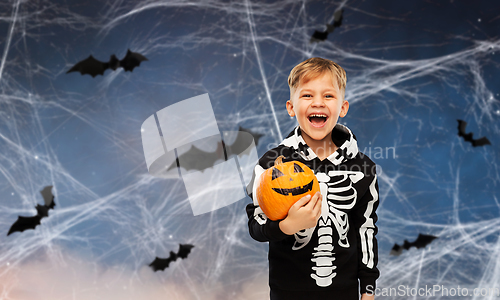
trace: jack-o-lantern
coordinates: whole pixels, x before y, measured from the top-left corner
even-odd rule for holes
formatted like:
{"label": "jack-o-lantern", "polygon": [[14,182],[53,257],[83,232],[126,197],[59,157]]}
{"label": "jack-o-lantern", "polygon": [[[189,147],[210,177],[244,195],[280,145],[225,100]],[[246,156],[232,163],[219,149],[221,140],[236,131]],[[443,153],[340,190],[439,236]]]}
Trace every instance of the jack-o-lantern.
{"label": "jack-o-lantern", "polygon": [[312,170],[301,162],[296,161],[282,162],[283,156],[279,156],[275,161],[274,166],[266,170],[261,176],[260,183],[257,188],[257,199],[261,208],[268,218],[272,220],[280,220],[286,217],[291,206],[300,199],[307,195],[313,195],[320,190],[318,181]]}

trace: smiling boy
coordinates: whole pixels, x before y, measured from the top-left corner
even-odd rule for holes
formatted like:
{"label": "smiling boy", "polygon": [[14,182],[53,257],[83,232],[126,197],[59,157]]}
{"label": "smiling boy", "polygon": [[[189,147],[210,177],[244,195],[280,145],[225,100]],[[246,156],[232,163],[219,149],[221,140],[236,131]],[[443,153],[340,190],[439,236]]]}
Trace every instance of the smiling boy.
{"label": "smiling boy", "polygon": [[[373,299],[369,292],[375,289],[375,282],[379,275],[377,264],[378,259],[375,222],[377,221],[376,209],[378,205],[378,186],[374,163],[365,155],[358,151],[356,138],[348,128],[337,123],[339,117],[345,117],[350,106],[344,98],[346,83],[345,71],[337,64],[329,60],[315,57],[302,62],[293,68],[288,79],[290,90],[290,99],[286,103],[288,114],[297,119],[298,125],[281,144],[265,153],[255,168],[253,179],[247,189],[254,202],[247,205],[248,222],[250,235],[257,241],[269,242],[269,274],[270,296],[272,300],[326,299],[331,300],[340,299],[345,300],[364,299]],[[273,167],[275,159],[280,155],[284,156],[283,162],[294,160],[300,161],[312,169],[320,184],[320,193],[302,198],[293,205],[283,220],[271,221],[261,210],[255,196],[261,174],[268,168]]]}
{"label": "smiling boy", "polygon": [[337,147],[334,143],[331,137],[332,130],[337,123],[338,118],[346,115],[350,104],[344,98],[344,87],[341,91],[339,86],[330,73],[325,73],[317,75],[313,73],[307,75],[312,76],[316,75],[316,78],[302,78],[302,84],[299,85],[297,81],[289,83],[291,91],[290,95],[291,99],[287,101],[286,105],[288,113],[292,117],[296,117],[304,140],[314,153],[322,160],[335,151]]}

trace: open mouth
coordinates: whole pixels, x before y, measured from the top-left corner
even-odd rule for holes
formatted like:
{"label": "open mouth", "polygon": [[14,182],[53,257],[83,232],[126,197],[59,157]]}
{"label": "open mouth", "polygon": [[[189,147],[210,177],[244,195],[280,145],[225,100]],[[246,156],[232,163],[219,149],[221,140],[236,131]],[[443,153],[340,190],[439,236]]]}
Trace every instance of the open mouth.
{"label": "open mouth", "polygon": [[271,188],[278,193],[286,196],[287,195],[292,194],[293,196],[300,195],[312,190],[313,184],[313,180],[311,180],[311,182],[307,184],[302,187],[288,188],[290,189],[282,188]]}
{"label": "open mouth", "polygon": [[308,118],[309,122],[315,127],[322,127],[326,122],[328,118],[327,114],[315,113],[308,116]]}

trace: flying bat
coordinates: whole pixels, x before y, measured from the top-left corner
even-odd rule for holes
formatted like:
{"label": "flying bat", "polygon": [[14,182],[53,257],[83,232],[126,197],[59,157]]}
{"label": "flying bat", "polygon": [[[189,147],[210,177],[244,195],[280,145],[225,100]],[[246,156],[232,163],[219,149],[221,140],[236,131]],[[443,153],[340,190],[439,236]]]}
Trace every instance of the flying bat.
{"label": "flying bat", "polygon": [[409,242],[405,240],[403,245],[394,244],[394,245],[390,253],[392,255],[398,256],[402,254],[403,250],[407,250],[412,247],[416,247],[418,249],[426,247],[429,244],[435,239],[438,237],[430,235],[419,234],[417,238],[414,242]]}
{"label": "flying bat", "polygon": [[252,140],[250,140],[248,135],[239,133],[242,132],[250,134],[254,141],[256,146],[258,145],[258,141],[263,135],[255,132],[243,127],[239,126],[238,133],[235,141],[231,144],[226,143],[222,142],[225,147],[228,157],[232,155],[237,155],[241,153],[247,149],[251,144]]}
{"label": "flying bat", "polygon": [[122,67],[126,71],[132,72],[134,68],[139,66],[142,61],[147,61],[148,59],[144,56],[138,53],[133,52],[128,49],[126,54],[124,58],[120,60],[113,54],[108,62],[102,62],[96,59],[91,55],[86,59],[79,62],[72,67],[67,73],[74,72],[79,72],[83,75],[88,74],[94,77],[98,75],[103,75],[105,70],[110,69],[115,70],[120,67]]}
{"label": "flying bat", "polygon": [[191,250],[194,246],[189,244],[180,244],[179,251],[175,253],[171,251],[169,257],[164,259],[165,258],[162,258],[156,257],[154,261],[150,264],[149,265],[155,272],[159,270],[165,271],[165,268],[169,267],[170,262],[176,261],[178,257],[179,258],[186,259],[189,254],[190,254]]}
{"label": "flying bat", "polygon": [[37,216],[27,217],[19,216],[15,223],[11,227],[8,232],[7,236],[16,231],[22,232],[28,229],[35,229],[36,226],[41,224],[40,220],[45,217],[48,217],[48,210],[54,208],[55,204],[54,200],[54,196],[51,190],[53,186],[47,186],[42,190],[40,192],[44,200],[44,205],[36,204]]}
{"label": "flying bat", "polygon": [[485,137],[484,137],[477,139],[473,139],[473,133],[466,133],[465,131],[467,124],[468,123],[462,120],[458,119],[457,118],[458,124],[458,136],[462,136],[464,140],[469,142],[471,143],[473,147],[488,145],[491,145],[490,141]]}
{"label": "flying bat", "polygon": [[179,166],[183,167],[187,171],[194,169],[195,170],[201,171],[205,169],[213,167],[217,161],[221,160],[226,161],[231,155],[239,155],[251,146],[253,140],[257,146],[258,141],[263,135],[254,132],[240,126],[235,139],[231,144],[227,143],[222,140],[219,140],[215,151],[211,152],[204,151],[193,145],[191,145],[190,149],[184,153],[179,155],[175,162],[172,163],[167,169],[167,171],[171,170]]}
{"label": "flying bat", "polygon": [[240,126],[239,125],[239,129],[237,130],[241,131],[246,132],[252,135],[254,139],[255,143],[256,147],[257,146],[259,141],[262,136],[265,136],[262,134],[260,134],[250,130],[251,129],[244,128]]}
{"label": "flying bat", "polygon": [[326,31],[322,31],[322,32],[316,30],[313,34],[311,38],[310,42],[317,42],[326,40],[328,36],[328,34],[333,32],[336,27],[340,27],[342,23],[343,17],[343,9],[339,9],[334,12],[334,19],[332,24],[328,24],[326,25],[327,27]]}

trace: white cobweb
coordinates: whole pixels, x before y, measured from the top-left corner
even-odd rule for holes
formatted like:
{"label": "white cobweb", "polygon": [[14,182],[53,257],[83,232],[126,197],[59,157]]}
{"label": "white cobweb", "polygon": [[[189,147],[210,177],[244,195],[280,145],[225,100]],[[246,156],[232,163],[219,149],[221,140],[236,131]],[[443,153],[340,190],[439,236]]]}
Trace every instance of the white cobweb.
{"label": "white cobweb", "polygon": [[[379,165],[380,206],[378,210],[380,289],[378,298],[453,299],[467,290],[469,299],[497,299],[500,279],[499,199],[499,93],[497,85],[500,37],[448,33],[445,27],[422,33],[427,39],[400,34],[410,30],[415,17],[390,8],[375,10],[364,2],[278,1],[40,1],[5,1],[0,4],[0,192],[0,232],[4,232],[0,245],[0,299],[267,299],[267,245],[252,240],[248,234],[244,200],[202,216],[193,216],[182,181],[154,178],[148,174],[141,145],[140,125],[153,113],[169,105],[208,92],[221,130],[237,130],[239,125],[263,134],[258,147],[260,154],[280,141],[296,125],[283,109],[288,98],[287,76],[292,67],[308,57],[319,56],[334,60],[345,68],[349,77],[346,98],[350,103],[350,113],[340,121],[350,127],[358,138],[360,148]],[[65,74],[73,64],[91,55],[104,62],[113,53],[121,60],[128,48],[149,58],[131,73],[119,70],[94,78],[76,73]],[[36,215],[34,205],[43,203],[39,190],[53,184],[56,206],[36,229],[5,236],[17,216]],[[182,243],[195,245],[187,259],[174,261],[165,271],[154,272],[147,266],[156,256],[166,257]],[[334,10],[344,7],[344,22],[325,42],[309,43],[311,34],[332,20]],[[393,244],[416,239],[419,232],[439,236],[425,249],[412,248],[397,257],[388,255]],[[476,138],[487,136],[493,145],[474,148],[457,135],[457,119],[465,120]],[[433,288],[433,294],[415,295],[423,288]],[[470,24],[471,32],[481,32],[478,24]],[[478,297],[471,296],[477,287]]]}

